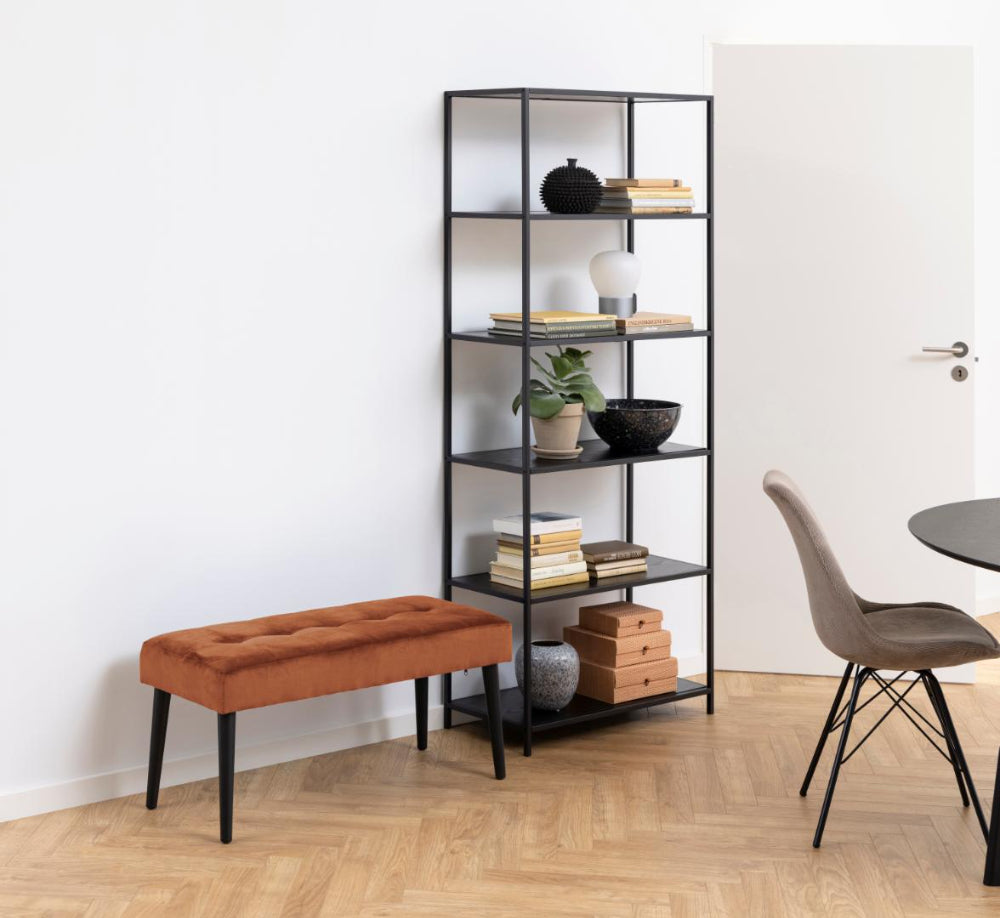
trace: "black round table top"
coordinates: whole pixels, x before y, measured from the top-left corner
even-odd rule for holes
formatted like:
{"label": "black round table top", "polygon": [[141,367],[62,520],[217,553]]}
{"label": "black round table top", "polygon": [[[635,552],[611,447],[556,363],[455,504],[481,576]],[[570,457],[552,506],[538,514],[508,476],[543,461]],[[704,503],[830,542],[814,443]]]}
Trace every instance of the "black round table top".
{"label": "black round table top", "polygon": [[911,533],[920,541],[929,547],[949,557],[984,568],[1000,572],[1000,499],[981,499],[947,504],[920,511],[909,520],[908,526]]}

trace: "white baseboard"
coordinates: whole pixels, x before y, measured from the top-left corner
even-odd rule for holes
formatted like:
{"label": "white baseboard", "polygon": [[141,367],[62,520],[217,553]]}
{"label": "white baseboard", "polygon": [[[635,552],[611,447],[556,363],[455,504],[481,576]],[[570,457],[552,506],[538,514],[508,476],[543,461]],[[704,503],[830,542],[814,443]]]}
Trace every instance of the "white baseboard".
{"label": "white baseboard", "polygon": [[[413,711],[375,720],[273,741],[249,747],[236,747],[236,771],[243,771],[411,735],[415,732]],[[36,787],[0,795],[0,822],[144,792],[148,767],[144,764],[137,767],[85,777],[62,783]],[[218,776],[217,752],[212,753],[164,762],[161,787],[167,787]],[[679,676],[697,675],[706,671],[704,654],[679,659]],[[429,728],[434,730],[443,728],[443,708],[437,704],[429,709]],[[458,724],[476,720],[456,712],[454,722]]]}
{"label": "white baseboard", "polygon": [[704,654],[698,654],[693,656],[678,659],[678,677],[685,678],[706,674],[706,659]]}
{"label": "white baseboard", "polygon": [[983,597],[981,596],[976,598],[976,616],[982,616],[998,612],[1000,612],[1000,596],[991,596]]}
{"label": "white baseboard", "polygon": [[[236,747],[236,771],[243,771],[415,734],[413,711],[375,720],[273,741],[249,747]],[[63,783],[32,788],[0,796],[0,822],[144,792],[146,784],[147,766],[137,767],[86,777]],[[164,762],[161,787],[167,787],[218,776],[217,752],[208,754]],[[443,725],[443,707],[436,705],[429,708],[429,729],[440,729]]]}

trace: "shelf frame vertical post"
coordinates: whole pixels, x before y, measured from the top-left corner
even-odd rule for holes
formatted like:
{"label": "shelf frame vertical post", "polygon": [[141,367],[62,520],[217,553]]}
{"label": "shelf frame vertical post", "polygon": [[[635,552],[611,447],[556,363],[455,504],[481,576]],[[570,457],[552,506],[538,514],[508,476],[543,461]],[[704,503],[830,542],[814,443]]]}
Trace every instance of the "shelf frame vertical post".
{"label": "shelf frame vertical post", "polygon": [[521,303],[522,323],[521,360],[521,474],[522,496],[522,558],[523,648],[523,754],[529,757],[532,752],[531,657],[532,626],[530,513],[531,509],[530,439],[531,435],[529,403],[531,342],[530,335],[531,202],[530,187],[530,90],[524,87],[521,91],[520,106],[521,201]]}
{"label": "shelf frame vertical post", "polygon": [[[443,373],[443,407],[442,426],[444,459],[442,547],[442,565],[443,599],[452,600],[453,499],[452,430],[452,359],[453,343],[451,339],[452,325],[452,94],[446,91],[444,99],[443,248],[443,339],[444,346]],[[442,675],[442,698],[444,728],[452,728],[452,673]]]}
{"label": "shelf frame vertical post", "polygon": [[[629,178],[635,178],[635,98],[629,97],[626,104],[626,173]],[[625,467],[625,494],[626,500],[625,541],[632,542],[634,538],[634,465],[630,462]],[[626,398],[634,398],[635,376],[634,360],[635,356],[634,342],[630,340],[626,344]],[[629,218],[626,222],[626,248],[629,253],[635,253],[635,221]],[[626,601],[633,602],[634,591],[631,587],[626,589]],[[635,310],[637,299],[633,293],[633,309]]]}
{"label": "shelf frame vertical post", "polygon": [[706,339],[706,445],[709,453],[706,458],[705,517],[705,563],[708,570],[705,589],[705,637],[707,694],[706,699],[707,714],[713,714],[715,678],[714,659],[714,468],[715,454],[714,431],[714,345],[715,341],[714,298],[714,110],[713,98],[706,100],[706,241],[706,327],[709,333]]}

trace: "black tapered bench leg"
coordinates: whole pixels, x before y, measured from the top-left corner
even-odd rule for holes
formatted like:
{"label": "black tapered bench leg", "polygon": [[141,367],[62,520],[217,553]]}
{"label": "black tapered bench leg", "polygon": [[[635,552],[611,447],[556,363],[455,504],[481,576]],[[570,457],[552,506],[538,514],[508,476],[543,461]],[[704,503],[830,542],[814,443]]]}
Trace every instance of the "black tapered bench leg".
{"label": "black tapered bench leg", "polygon": [[417,749],[426,751],[428,743],[428,676],[415,679],[416,722],[417,730]]}
{"label": "black tapered bench leg", "polygon": [[236,712],[225,714],[218,714],[219,791],[220,813],[220,840],[225,844],[231,843],[232,837],[234,789],[235,742]]}
{"label": "black tapered bench leg", "polygon": [[505,779],[505,758],[499,684],[498,664],[493,664],[482,667],[487,707],[488,718],[495,774],[497,780]]}
{"label": "black tapered bench leg", "polygon": [[159,689],[154,689],[148,774],[147,781],[146,808],[152,810],[157,807],[160,784],[171,695]]}

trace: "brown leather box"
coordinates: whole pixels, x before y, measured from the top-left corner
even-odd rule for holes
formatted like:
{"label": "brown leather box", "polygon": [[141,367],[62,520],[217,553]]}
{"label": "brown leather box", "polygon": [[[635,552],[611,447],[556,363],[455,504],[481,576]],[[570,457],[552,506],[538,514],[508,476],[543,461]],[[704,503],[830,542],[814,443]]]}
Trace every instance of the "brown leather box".
{"label": "brown leather box", "polygon": [[670,658],[671,636],[669,631],[660,630],[617,638],[576,626],[564,627],[564,640],[576,649],[581,659],[608,667],[620,667]]}
{"label": "brown leather box", "polygon": [[662,611],[628,602],[611,602],[596,605],[581,607],[579,611],[579,625],[583,628],[616,637],[623,637],[661,630],[663,615]]}
{"label": "brown leather box", "polygon": [[677,659],[672,657],[666,660],[643,663],[615,669],[581,660],[578,694],[613,704],[677,690]]}

